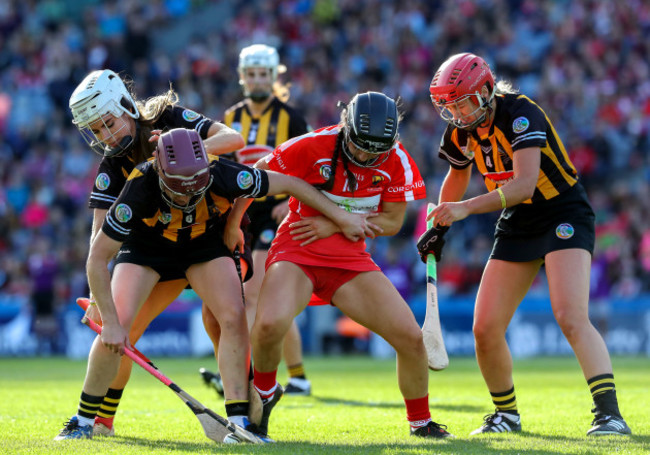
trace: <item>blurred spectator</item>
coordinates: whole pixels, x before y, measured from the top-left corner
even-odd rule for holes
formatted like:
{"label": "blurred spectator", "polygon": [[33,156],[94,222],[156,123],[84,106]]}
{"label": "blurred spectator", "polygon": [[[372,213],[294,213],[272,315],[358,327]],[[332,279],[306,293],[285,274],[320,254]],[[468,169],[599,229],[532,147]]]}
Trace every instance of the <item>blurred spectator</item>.
{"label": "blurred spectator", "polygon": [[33,310],[32,317],[33,324],[32,329],[37,338],[39,354],[51,354],[56,348],[55,344],[58,333],[58,326],[55,314],[55,286],[60,264],[59,260],[52,250],[52,243],[46,238],[41,236],[33,246],[32,250],[28,257],[27,263],[28,275],[31,281],[31,301]]}

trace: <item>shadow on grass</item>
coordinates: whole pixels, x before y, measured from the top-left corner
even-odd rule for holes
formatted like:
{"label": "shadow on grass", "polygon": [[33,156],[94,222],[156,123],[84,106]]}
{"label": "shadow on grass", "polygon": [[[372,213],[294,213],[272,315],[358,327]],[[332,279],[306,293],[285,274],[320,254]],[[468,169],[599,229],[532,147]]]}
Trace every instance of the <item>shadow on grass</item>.
{"label": "shadow on grass", "polygon": [[[615,435],[608,435],[595,437],[593,436],[586,436],[586,429],[584,436],[575,436],[557,435],[539,434],[528,431],[522,431],[516,434],[518,437],[527,438],[538,438],[551,439],[559,441],[563,441],[581,444],[589,443],[608,442],[618,443],[631,442],[645,444],[650,444],[650,435],[642,434],[643,435],[633,434],[629,436]],[[494,437],[498,437],[498,435],[494,435]]]}
{"label": "shadow on grass", "polygon": [[[326,405],[341,405],[357,407],[384,408],[404,408],[404,402],[377,402],[369,401],[349,400],[338,398],[328,397],[312,396],[311,398],[316,401]],[[480,412],[485,407],[469,405],[451,405],[436,403],[430,406],[431,410],[441,411],[439,410],[462,412]],[[294,402],[291,403],[291,407],[301,407]],[[308,406],[307,402],[304,406]]]}
{"label": "shadow on grass", "polygon": [[[257,445],[245,444],[230,445],[207,442],[200,442],[194,443],[178,441],[145,439],[136,437],[121,437],[117,436],[110,441],[115,444],[123,444],[133,449],[137,446],[141,446],[142,450],[150,449],[155,450],[198,452],[219,450],[220,453],[248,454],[253,453],[278,454],[294,453],[305,454],[330,454],[349,453],[382,454],[389,453],[420,454],[424,448],[426,453],[433,452],[440,454],[484,454],[515,455],[523,453],[521,447],[509,449],[501,445],[495,446],[493,437],[486,437],[474,438],[470,441],[459,439],[431,440],[409,439],[410,443],[362,444],[339,444],[335,443],[319,444],[311,442],[278,442],[274,444]],[[534,449],[526,448],[526,455],[545,455],[559,453],[548,449]],[[580,438],[575,438],[575,442],[580,442]]]}

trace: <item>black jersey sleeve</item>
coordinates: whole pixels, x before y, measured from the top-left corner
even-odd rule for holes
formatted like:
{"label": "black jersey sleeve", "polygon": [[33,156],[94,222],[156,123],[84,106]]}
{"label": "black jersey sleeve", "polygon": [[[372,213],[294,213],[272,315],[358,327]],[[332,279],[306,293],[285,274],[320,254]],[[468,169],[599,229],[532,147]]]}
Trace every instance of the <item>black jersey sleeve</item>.
{"label": "black jersey sleeve", "polygon": [[108,236],[114,240],[122,242],[128,237],[137,221],[146,217],[147,206],[147,201],[151,192],[148,187],[147,180],[145,177],[146,169],[151,166],[151,162],[145,162],[135,168],[130,175],[124,187],[119,196],[110,208],[102,226],[102,231]]}
{"label": "black jersey sleeve", "polygon": [[546,116],[542,109],[525,96],[521,95],[517,99],[512,107],[511,116],[511,131],[512,137],[509,138],[513,151],[531,147],[545,147],[547,140],[547,125]]}
{"label": "black jersey sleeve", "polygon": [[313,130],[307,123],[305,119],[301,113],[295,109],[291,109],[290,114],[291,114],[289,127],[288,138],[290,139],[307,133]]}
{"label": "black jersey sleeve", "polygon": [[92,191],[90,195],[88,207],[92,209],[109,209],[119,195],[127,179],[122,161],[125,157],[108,158],[104,157],[100,163]]}
{"label": "black jersey sleeve", "polygon": [[181,106],[176,105],[167,107],[154,126],[160,129],[167,130],[178,128],[195,129],[203,140],[207,139],[208,135],[208,131],[215,121],[201,114]]}
{"label": "black jersey sleeve", "polygon": [[445,131],[441,139],[438,155],[440,158],[448,162],[455,169],[466,169],[472,162],[472,160],[462,152],[467,150],[467,135],[462,131],[457,129],[456,127],[448,126]]}
{"label": "black jersey sleeve", "polygon": [[268,174],[264,170],[257,169],[232,161],[219,159],[211,162],[211,173],[213,180],[210,190],[231,200],[241,197],[250,198],[256,198],[266,196],[268,192],[269,186]]}

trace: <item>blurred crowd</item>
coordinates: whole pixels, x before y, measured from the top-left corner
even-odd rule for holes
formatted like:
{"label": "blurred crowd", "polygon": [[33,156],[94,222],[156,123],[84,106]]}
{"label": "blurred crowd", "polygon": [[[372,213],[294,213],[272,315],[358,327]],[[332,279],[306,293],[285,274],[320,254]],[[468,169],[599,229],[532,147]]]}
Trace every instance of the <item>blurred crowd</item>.
{"label": "blurred crowd", "polygon": [[[451,54],[468,51],[484,56],[499,79],[507,79],[537,102],[552,120],[580,173],[597,215],[597,244],[592,273],[592,296],[598,301],[632,297],[650,290],[650,37],[650,1],[566,0],[401,0],[242,0],[238,1],[136,0],[75,1],[71,0],[7,0],[0,3],[0,304],[22,298],[36,315],[52,314],[59,306],[88,293],[84,270],[92,214],[86,205],[100,158],[87,148],[69,119],[68,98],[74,88],[91,69],[110,68],[134,79],[138,99],[165,92],[171,83],[180,96],[182,104],[219,120],[225,108],[242,98],[235,69],[241,47],[257,42],[276,46],[288,71],[280,77],[291,85],[291,103],[303,112],[314,129],[338,121],[337,101],[349,99],[357,91],[377,90],[400,99],[404,116],[400,136],[425,176],[429,201],[437,201],[438,188],[448,168],[436,155],[444,124],[429,101],[428,88],[434,70]],[[474,292],[490,250],[496,214],[471,217],[451,227],[439,274],[442,292],[453,295]],[[406,298],[423,290],[423,269],[413,243],[421,231],[424,202],[411,204],[404,229],[395,240],[377,239],[369,247]],[[485,191],[478,176],[471,184],[470,195]],[[195,26],[212,13],[208,28]],[[174,32],[189,39],[180,43]]]}

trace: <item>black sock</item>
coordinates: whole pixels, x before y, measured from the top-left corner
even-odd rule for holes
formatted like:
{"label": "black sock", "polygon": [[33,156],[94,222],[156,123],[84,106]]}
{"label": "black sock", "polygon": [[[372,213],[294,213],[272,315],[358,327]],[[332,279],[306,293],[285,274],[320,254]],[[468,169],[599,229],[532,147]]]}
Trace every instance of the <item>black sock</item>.
{"label": "black sock", "polygon": [[592,410],[593,414],[612,415],[621,417],[620,410],[619,410],[615,386],[613,374],[602,374],[591,378],[587,381],[592,395],[594,406]]}
{"label": "black sock", "polygon": [[104,398],[103,396],[93,396],[82,392],[79,403],[78,411],[77,414],[82,417],[94,420],[96,416],[102,402]]}
{"label": "black sock", "polygon": [[122,396],[124,389],[112,389],[110,388],[105,396],[97,413],[97,416],[104,419],[113,419]]}

